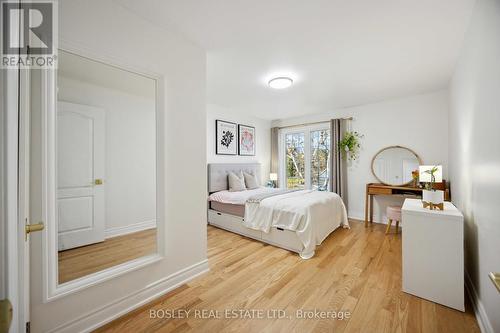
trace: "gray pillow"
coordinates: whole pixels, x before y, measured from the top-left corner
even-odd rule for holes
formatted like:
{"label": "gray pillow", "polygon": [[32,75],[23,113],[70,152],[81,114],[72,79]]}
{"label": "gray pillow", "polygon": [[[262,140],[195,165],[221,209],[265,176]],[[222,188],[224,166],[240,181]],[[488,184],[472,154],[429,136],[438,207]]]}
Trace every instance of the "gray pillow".
{"label": "gray pillow", "polygon": [[228,176],[229,190],[231,192],[241,191],[246,190],[245,182],[244,177],[241,171],[240,170],[239,174],[235,174],[234,172],[229,172]]}
{"label": "gray pillow", "polygon": [[247,189],[255,189],[259,187],[260,185],[256,175],[250,174],[246,172],[243,172],[245,182]]}

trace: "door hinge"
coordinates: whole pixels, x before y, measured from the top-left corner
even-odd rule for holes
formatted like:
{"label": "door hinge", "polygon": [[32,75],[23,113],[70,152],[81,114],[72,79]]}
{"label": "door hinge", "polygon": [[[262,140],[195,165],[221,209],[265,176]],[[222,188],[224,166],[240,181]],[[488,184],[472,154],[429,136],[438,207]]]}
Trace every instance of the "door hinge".
{"label": "door hinge", "polygon": [[26,333],[30,333],[30,322],[26,322]]}
{"label": "door hinge", "polygon": [[500,273],[497,272],[497,273],[490,272],[489,276],[495,286],[500,293]]}
{"label": "door hinge", "polygon": [[32,224],[26,224],[25,227],[25,239],[27,242],[28,238],[28,235],[33,232],[35,232],[42,231],[44,228],[44,223],[42,222],[38,222],[40,223]]}
{"label": "door hinge", "polygon": [[11,302],[7,299],[2,299],[4,300],[0,300],[0,332],[8,332],[11,324],[13,314],[13,310]]}

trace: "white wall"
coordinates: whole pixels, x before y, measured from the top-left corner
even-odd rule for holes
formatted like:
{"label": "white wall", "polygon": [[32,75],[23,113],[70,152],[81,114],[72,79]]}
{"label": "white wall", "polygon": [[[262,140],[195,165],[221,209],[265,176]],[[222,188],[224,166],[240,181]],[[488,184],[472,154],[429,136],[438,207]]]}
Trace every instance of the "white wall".
{"label": "white wall", "polygon": [[[371,171],[371,160],[378,150],[391,145],[399,145],[407,147],[415,151],[423,160],[427,164],[443,164],[445,178],[447,174],[448,160],[448,91],[439,91],[433,93],[386,101],[373,104],[340,109],[315,115],[273,121],[273,126],[283,126],[311,122],[324,121],[334,118],[354,116],[354,120],[351,123],[351,129],[364,135],[359,159],[348,166],[348,200],[349,204],[348,213],[349,217],[364,220],[365,190],[366,183],[377,182]],[[374,220],[386,223],[385,211],[386,205],[397,204],[402,204],[403,199],[380,196],[376,196],[374,200]]]}
{"label": "white wall", "polygon": [[465,215],[466,261],[466,270],[472,281],[478,301],[484,332],[500,332],[500,295],[488,277],[488,272],[500,272],[500,220],[499,216],[500,190],[500,67],[500,0],[479,0],[476,4],[460,57],[450,86],[450,121],[449,125],[450,147],[449,151],[452,200]]}
{"label": "white wall", "polygon": [[[163,76],[165,81],[160,108],[164,115],[159,126],[165,130],[161,140],[164,159],[160,160],[160,179],[165,190],[165,198],[160,204],[164,214],[157,217],[165,222],[165,227],[160,235],[165,244],[164,257],[161,261],[42,305],[41,294],[33,294],[31,313],[32,332],[45,332],[57,328],[65,332],[78,332],[89,329],[90,325],[100,324],[164,292],[206,268],[207,249],[206,218],[206,114],[205,89],[206,57],[203,50],[180,36],[154,26],[110,0],[59,0],[59,35],[62,40],[89,53],[103,56],[123,65],[128,64]],[[32,254],[37,254],[41,246],[38,235],[32,239]],[[188,132],[197,133],[197,140],[185,136]],[[42,276],[31,276],[32,281],[43,281]]]}
{"label": "white wall", "polygon": [[[270,135],[271,121],[258,118],[249,115],[247,116],[238,114],[231,110],[215,104],[207,104],[207,163],[244,163],[257,162],[261,164],[262,185],[269,180],[270,162],[270,149],[271,151]],[[217,155],[215,147],[215,121],[218,119],[255,127],[256,131],[256,156],[242,156],[236,155],[232,156],[224,155]]]}
{"label": "white wall", "polygon": [[[59,76],[58,81],[58,100],[103,108],[106,118],[105,135],[105,224],[106,235],[114,235],[125,227],[137,224],[148,226],[154,225],[156,218],[156,185],[155,168],[156,164],[155,109],[155,100],[126,92]],[[151,87],[154,96],[154,83]]]}

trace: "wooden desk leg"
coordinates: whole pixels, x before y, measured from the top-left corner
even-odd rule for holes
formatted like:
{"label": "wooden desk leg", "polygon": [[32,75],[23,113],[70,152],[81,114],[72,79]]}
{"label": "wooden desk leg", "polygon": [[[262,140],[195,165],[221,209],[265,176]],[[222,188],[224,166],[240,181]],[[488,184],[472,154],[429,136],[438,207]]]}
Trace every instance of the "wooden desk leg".
{"label": "wooden desk leg", "polygon": [[370,195],[370,204],[369,202],[370,210],[369,208],[370,213],[370,217],[369,221],[371,225],[373,222],[373,195]]}
{"label": "wooden desk leg", "polygon": [[369,199],[368,188],[366,189],[365,202],[365,227],[368,227],[368,217],[369,211],[368,213],[369,207]]}

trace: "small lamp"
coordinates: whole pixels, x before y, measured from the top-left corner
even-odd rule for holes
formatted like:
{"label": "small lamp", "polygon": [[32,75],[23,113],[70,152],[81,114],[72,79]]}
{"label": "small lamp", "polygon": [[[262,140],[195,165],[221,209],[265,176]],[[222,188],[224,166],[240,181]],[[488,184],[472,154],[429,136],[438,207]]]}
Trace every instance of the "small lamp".
{"label": "small lamp", "polygon": [[278,179],[278,174],[276,173],[270,173],[270,177],[269,175],[271,181],[273,182],[273,187],[277,188],[276,187],[276,183]]}

